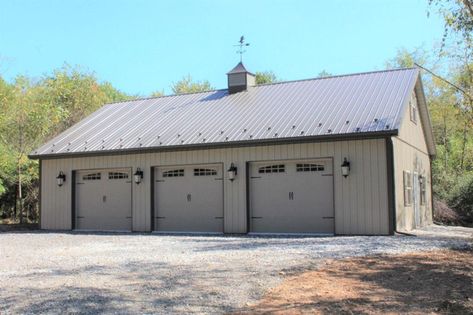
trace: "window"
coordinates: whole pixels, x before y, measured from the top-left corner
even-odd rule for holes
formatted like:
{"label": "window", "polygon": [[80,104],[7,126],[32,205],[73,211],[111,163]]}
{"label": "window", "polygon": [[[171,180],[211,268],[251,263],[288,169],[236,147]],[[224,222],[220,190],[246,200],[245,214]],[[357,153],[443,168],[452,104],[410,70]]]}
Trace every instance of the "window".
{"label": "window", "polygon": [[416,98],[415,93],[414,93],[411,98],[410,102],[409,103],[410,114],[410,118],[412,122],[417,123],[417,102]]}
{"label": "window", "polygon": [[163,173],[163,177],[183,177],[184,175],[184,169],[176,169],[174,170],[164,171]]}
{"label": "window", "polygon": [[122,172],[109,172],[108,175],[108,179],[127,179],[128,177],[128,173]]}
{"label": "window", "polygon": [[217,175],[217,171],[214,169],[207,169],[201,168],[197,168],[195,169],[194,170],[194,176],[208,176]]}
{"label": "window", "polygon": [[410,206],[412,203],[413,196],[412,193],[412,177],[410,172],[408,171],[404,171],[403,173],[404,193],[404,205],[406,206]]}
{"label": "window", "polygon": [[425,205],[426,203],[426,189],[427,183],[426,178],[425,176],[421,176],[419,177],[420,195],[420,205]]}
{"label": "window", "polygon": [[92,173],[90,174],[85,175],[81,178],[84,180],[100,180],[101,178],[101,173]]}
{"label": "window", "polygon": [[277,165],[270,165],[261,167],[258,169],[258,173],[281,173],[285,172],[285,165],[283,164],[279,164]]}
{"label": "window", "polygon": [[296,167],[296,171],[299,172],[311,172],[320,171],[324,171],[325,169],[323,164],[297,164]]}

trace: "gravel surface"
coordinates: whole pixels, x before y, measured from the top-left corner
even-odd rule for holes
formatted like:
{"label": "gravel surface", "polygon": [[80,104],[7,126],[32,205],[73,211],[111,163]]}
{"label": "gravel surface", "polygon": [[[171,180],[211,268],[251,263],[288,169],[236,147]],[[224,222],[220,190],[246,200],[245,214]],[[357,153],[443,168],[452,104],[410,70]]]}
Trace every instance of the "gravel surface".
{"label": "gravel surface", "polygon": [[59,314],[79,312],[85,314],[108,313],[219,313],[232,311],[256,300],[269,288],[278,284],[285,275],[315,267],[324,259],[340,258],[385,253],[413,252],[447,248],[467,247],[471,239],[439,236],[424,228],[422,236],[407,236],[401,235],[389,237],[373,236],[339,237],[298,237],[171,236],[151,234],[88,234],[32,232],[12,233],[0,233],[0,314],[19,313],[48,313]]}

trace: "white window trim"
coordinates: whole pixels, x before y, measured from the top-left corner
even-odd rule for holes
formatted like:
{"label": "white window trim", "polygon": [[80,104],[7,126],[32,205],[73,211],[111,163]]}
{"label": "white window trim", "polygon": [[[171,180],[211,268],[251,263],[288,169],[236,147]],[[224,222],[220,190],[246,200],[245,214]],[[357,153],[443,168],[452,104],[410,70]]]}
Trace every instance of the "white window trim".
{"label": "white window trim", "polygon": [[216,169],[204,168],[194,168],[193,174],[195,175],[193,176],[215,176],[217,175],[217,171]]}
{"label": "white window trim", "polygon": [[409,102],[409,110],[410,120],[415,124],[417,124],[418,116],[417,104],[417,100],[415,95],[414,93]]}
{"label": "white window trim", "polygon": [[297,163],[296,166],[296,172],[316,172],[325,171],[325,165],[320,163]]}
{"label": "white window trim", "polygon": [[276,174],[285,173],[286,171],[286,165],[284,164],[270,164],[272,165],[267,165],[259,167],[258,169],[258,173],[261,174]]}
{"label": "white window trim", "polygon": [[403,181],[404,201],[404,206],[407,207],[412,206],[413,202],[413,189],[412,185],[413,177],[410,171],[403,171]]}
{"label": "white window trim", "polygon": [[101,180],[101,173],[99,172],[95,172],[97,173],[89,173],[82,176],[82,180],[86,181],[95,180]]}
{"label": "white window trim", "polygon": [[422,206],[426,205],[427,197],[427,180],[426,176],[419,175],[419,182],[420,200],[420,205]]}
{"label": "white window trim", "polygon": [[173,169],[171,170],[167,170],[162,172],[162,177],[165,178],[182,177],[186,176],[185,175],[185,170],[183,169]]}

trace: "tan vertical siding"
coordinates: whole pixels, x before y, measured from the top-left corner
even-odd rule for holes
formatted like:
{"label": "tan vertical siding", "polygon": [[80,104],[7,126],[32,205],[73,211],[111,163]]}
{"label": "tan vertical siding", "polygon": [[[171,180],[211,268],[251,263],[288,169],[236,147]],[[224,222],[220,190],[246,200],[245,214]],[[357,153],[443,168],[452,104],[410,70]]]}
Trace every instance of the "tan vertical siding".
{"label": "tan vertical siding", "polygon": [[[305,143],[197,150],[89,157],[80,157],[68,159],[43,160],[42,183],[42,229],[71,229],[71,194],[72,190],[71,175],[72,170],[126,167],[133,168],[133,173],[139,166],[144,172],[144,179],[140,185],[132,184],[132,197],[133,231],[150,231],[151,213],[150,167],[155,166],[209,163],[223,163],[224,171],[224,229],[226,233],[247,233],[246,161],[278,160],[300,158],[332,157],[334,162],[335,230],[337,234],[389,234],[387,190],[387,171],[385,143],[384,139],[365,140],[312,143]],[[345,156],[350,160],[352,168],[349,178],[342,178],[340,166]],[[231,182],[227,178],[226,170],[233,161],[238,168],[238,175],[235,181]],[[66,173],[67,179],[64,187],[56,187],[55,177],[60,170]]]}
{"label": "tan vertical siding", "polygon": [[395,154],[394,162],[395,168],[395,184],[396,219],[397,229],[401,231],[408,231],[415,228],[414,205],[405,206],[404,203],[403,171],[417,172],[420,175],[424,176],[427,180],[426,189],[426,201],[425,205],[420,205],[420,225],[424,226],[432,223],[431,184],[431,180],[430,159],[428,155],[420,151],[419,150],[398,138],[393,138],[393,147]]}
{"label": "tan vertical siding", "polygon": [[[415,124],[410,118],[410,113],[408,105],[404,113],[404,118],[401,124],[398,138],[402,139],[410,144],[419,150],[427,154],[428,150],[424,133],[422,127],[421,120],[419,114],[419,109],[417,103],[417,121]],[[413,92],[410,102],[417,102],[417,98]]]}
{"label": "tan vertical siding", "polygon": [[[415,228],[414,210],[413,206],[404,206],[404,199],[403,171],[417,172],[420,175],[425,176],[427,181],[426,190],[426,204],[420,207],[420,225],[423,226],[432,223],[431,182],[431,172],[430,159],[424,133],[419,115],[416,123],[411,122],[409,108],[407,106],[398,136],[393,138],[394,168],[395,190],[395,201],[396,217],[395,217],[397,229],[401,231],[408,231]],[[410,101],[416,101],[417,97],[413,96]]]}

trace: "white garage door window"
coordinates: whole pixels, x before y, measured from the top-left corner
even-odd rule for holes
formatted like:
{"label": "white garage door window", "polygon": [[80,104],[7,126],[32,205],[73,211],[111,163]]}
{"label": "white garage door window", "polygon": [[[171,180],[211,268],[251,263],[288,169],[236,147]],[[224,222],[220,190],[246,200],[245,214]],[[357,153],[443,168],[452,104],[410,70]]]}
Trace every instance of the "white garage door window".
{"label": "white garage door window", "polygon": [[155,201],[154,220],[155,224],[154,229],[158,231],[175,232],[223,232],[223,185],[222,164],[215,164],[213,165],[190,165],[167,167],[160,167],[155,169],[155,182],[154,195]]}
{"label": "white garage door window", "polygon": [[331,158],[306,161],[282,161],[260,162],[250,163],[250,231],[262,233],[334,233],[333,181],[332,166]]}
{"label": "white garage door window", "polygon": [[129,169],[110,169],[108,170],[99,170],[77,171],[76,176],[75,201],[75,228],[82,230],[117,231],[130,231],[132,227],[131,202],[131,177]]}

